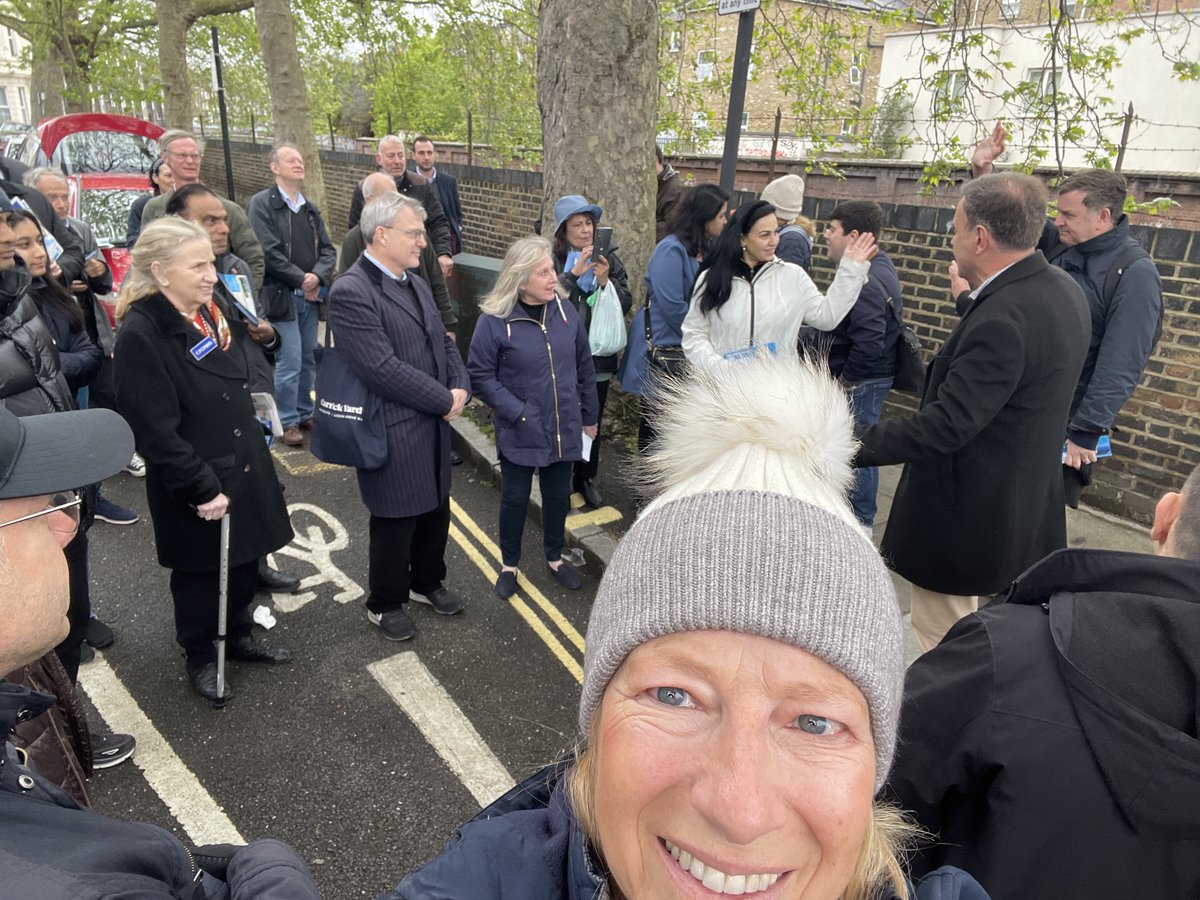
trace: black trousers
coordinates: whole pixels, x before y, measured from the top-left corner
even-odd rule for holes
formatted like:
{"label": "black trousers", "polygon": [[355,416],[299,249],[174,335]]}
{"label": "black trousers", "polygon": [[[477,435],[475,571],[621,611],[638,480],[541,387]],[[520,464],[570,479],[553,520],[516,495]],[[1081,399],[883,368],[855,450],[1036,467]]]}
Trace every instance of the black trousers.
{"label": "black trousers", "polygon": [[[174,604],[177,641],[186,653],[188,668],[195,668],[216,660],[215,640],[218,632],[219,572],[187,572],[171,570],[170,587]],[[230,641],[250,634],[252,623],[250,607],[255,595],[258,563],[254,561],[230,567],[229,572],[227,616],[227,636]]]}
{"label": "black trousers", "polygon": [[67,637],[54,649],[72,682],[76,682],[80,663],[80,647],[85,638],[90,612],[90,600],[88,558],[88,540],[86,532],[82,528],[63,551],[68,565],[69,586],[69,600],[68,613],[69,631]]}
{"label": "black trousers", "polygon": [[547,562],[555,562],[561,558],[564,541],[564,527],[570,504],[570,475],[573,467],[570,461],[554,463],[537,469],[513,463],[500,455],[502,481],[499,520],[500,543],[503,565],[517,567],[521,555],[523,531],[527,514],[533,475],[537,471],[542,499],[543,543]]}
{"label": "black trousers", "polygon": [[[573,470],[573,484],[577,489],[582,481],[594,479],[598,471],[600,456],[600,436],[598,427],[596,437],[592,444],[589,460],[575,462]],[[597,380],[596,385],[598,401],[598,426],[602,421],[611,378],[602,381]]]}
{"label": "black trousers", "polygon": [[408,601],[410,590],[425,594],[441,586],[446,576],[445,554],[450,520],[450,505],[448,498],[432,511],[412,517],[390,518],[371,515],[369,525],[369,593],[366,605],[370,612],[378,614],[401,608]]}

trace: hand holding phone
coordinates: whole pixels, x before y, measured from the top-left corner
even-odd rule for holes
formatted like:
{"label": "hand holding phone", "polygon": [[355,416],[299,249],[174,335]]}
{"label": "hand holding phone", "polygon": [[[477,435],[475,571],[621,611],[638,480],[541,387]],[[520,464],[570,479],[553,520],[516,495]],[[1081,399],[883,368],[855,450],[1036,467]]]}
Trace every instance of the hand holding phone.
{"label": "hand holding phone", "polygon": [[612,228],[608,226],[597,227],[592,246],[592,250],[590,259],[594,261],[601,257],[607,258],[610,251],[612,239]]}

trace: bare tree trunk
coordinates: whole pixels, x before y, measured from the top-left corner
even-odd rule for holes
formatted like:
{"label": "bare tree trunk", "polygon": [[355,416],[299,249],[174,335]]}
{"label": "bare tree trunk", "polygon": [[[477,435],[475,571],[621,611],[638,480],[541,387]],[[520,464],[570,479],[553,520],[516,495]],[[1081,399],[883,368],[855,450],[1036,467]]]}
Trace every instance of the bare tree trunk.
{"label": "bare tree trunk", "polygon": [[165,124],[169,127],[181,128],[190,131],[193,127],[194,113],[192,92],[186,58],[186,45],[188,29],[192,21],[190,0],[156,0],[158,28],[158,53],[163,91]]}
{"label": "bare tree trunk", "polygon": [[553,201],[566,194],[580,194],[603,207],[605,224],[614,225],[614,236],[630,276],[630,286],[640,285],[654,240],[656,186],[654,160],[659,12],[656,0],[606,0],[598,23],[598,6],[571,0],[541,0],[539,21],[538,96],[542,119],[545,205],[543,234],[551,234]]}
{"label": "bare tree trunk", "polygon": [[255,0],[255,14],[262,55],[267,75],[276,143],[289,142],[296,144],[305,161],[306,171],[304,193],[320,210],[325,211],[325,189],[319,150],[314,134],[308,96],[295,35],[295,26],[290,0]]}
{"label": "bare tree trunk", "polygon": [[41,118],[61,115],[67,110],[64,95],[64,67],[62,58],[56,47],[51,44],[44,45],[34,44],[31,78],[31,121],[36,124]]}

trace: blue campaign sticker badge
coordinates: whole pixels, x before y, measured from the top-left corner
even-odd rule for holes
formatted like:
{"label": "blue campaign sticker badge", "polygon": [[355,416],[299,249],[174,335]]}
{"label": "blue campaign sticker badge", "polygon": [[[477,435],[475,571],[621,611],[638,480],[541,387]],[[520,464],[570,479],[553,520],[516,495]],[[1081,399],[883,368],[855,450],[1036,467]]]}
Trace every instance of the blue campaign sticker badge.
{"label": "blue campaign sticker badge", "polygon": [[189,350],[196,360],[201,360],[216,348],[217,344],[214,338],[210,336],[206,336]]}

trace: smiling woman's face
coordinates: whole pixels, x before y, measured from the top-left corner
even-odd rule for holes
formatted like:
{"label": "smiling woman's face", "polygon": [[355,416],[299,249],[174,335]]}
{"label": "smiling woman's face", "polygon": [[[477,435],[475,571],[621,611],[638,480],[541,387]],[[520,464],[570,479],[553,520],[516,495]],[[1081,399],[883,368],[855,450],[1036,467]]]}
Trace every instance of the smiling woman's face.
{"label": "smiling woman's face", "polygon": [[765,899],[837,900],[850,880],[870,823],[875,763],[868,708],[860,691],[842,673],[804,650],[772,639],[726,632],[703,631],[672,634],[641,644],[627,658],[605,691],[595,732],[595,827],[604,861],[624,896],[630,900],[710,899],[721,893],[759,894]]}

